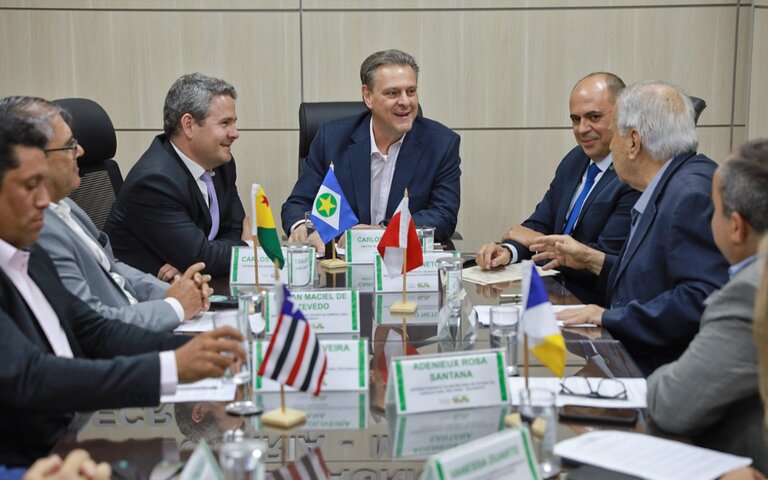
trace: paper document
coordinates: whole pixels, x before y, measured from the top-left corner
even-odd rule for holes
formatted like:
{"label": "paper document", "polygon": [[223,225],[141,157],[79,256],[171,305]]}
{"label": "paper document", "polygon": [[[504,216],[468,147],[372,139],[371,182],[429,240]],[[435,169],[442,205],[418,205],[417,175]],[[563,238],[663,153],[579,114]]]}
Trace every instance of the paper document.
{"label": "paper document", "polygon": [[[491,305],[479,305],[474,307],[479,323],[484,326],[490,326],[490,313]],[[580,324],[565,326],[561,320],[557,321],[559,327],[563,328],[590,327],[597,327],[593,324]],[[582,307],[585,305],[553,305],[554,312],[556,313],[565,309],[572,308]]]}
{"label": "paper document", "polygon": [[228,402],[234,400],[237,386],[231,382],[226,382],[219,378],[206,379],[196,382],[185,384],[178,384],[175,395],[164,395],[160,398],[161,403],[207,402]]}
{"label": "paper document", "polygon": [[704,480],[715,479],[733,469],[746,466],[752,463],[750,459],[643,434],[609,430],[591,432],[557,443],[553,452],[558,456],[582,463],[593,465],[618,472],[651,480],[664,480],[695,479]]}
{"label": "paper document", "polygon": [[[645,378],[615,378],[624,384],[627,394],[627,400],[593,398],[561,394],[561,379],[548,377],[530,377],[529,382],[529,388],[537,388],[550,390],[556,394],[556,405],[560,407],[567,405],[574,405],[607,408],[647,408],[647,387]],[[519,392],[525,388],[525,381],[523,377],[509,377],[510,397],[514,405],[518,405],[520,396]],[[598,377],[587,377],[590,383],[595,391],[598,383],[602,378]]]}
{"label": "paper document", "polygon": [[[523,278],[522,269],[522,264],[516,263],[494,270],[483,270],[480,266],[475,266],[463,269],[462,274],[463,280],[482,285],[495,284],[495,283],[519,281]],[[537,271],[541,277],[557,275],[560,272],[556,270],[549,270],[545,271],[537,266]]]}
{"label": "paper document", "polygon": [[[214,312],[203,312],[190,319],[183,322],[173,331],[177,333],[198,333],[210,331],[214,329],[214,316],[218,314],[222,325],[229,325],[237,328],[236,318],[237,310],[225,310]],[[257,313],[250,316],[251,330],[255,335],[263,331],[265,327],[265,322],[261,314]]]}

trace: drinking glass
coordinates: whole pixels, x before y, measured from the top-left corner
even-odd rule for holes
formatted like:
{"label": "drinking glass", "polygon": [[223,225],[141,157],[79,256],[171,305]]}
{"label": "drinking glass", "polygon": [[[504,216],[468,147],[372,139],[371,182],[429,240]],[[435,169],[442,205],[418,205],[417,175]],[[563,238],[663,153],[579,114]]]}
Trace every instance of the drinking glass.
{"label": "drinking glass", "polygon": [[224,443],[219,448],[219,461],[225,480],[263,480],[265,477],[265,458],[267,451],[267,444],[263,441],[252,439],[246,439],[238,441]]}
{"label": "drinking glass", "polygon": [[508,376],[518,376],[517,362],[518,342],[519,310],[517,306],[509,305],[499,305],[490,308],[490,342],[492,348],[499,348],[504,349],[507,366],[506,372]]}
{"label": "drinking glass", "polygon": [[540,472],[543,478],[550,478],[558,474],[560,470],[560,463],[554,452],[554,448],[557,438],[556,394],[549,390],[532,388],[520,390],[520,402],[519,409],[522,421],[532,427],[537,418],[545,422],[544,433],[532,431],[534,449]]}

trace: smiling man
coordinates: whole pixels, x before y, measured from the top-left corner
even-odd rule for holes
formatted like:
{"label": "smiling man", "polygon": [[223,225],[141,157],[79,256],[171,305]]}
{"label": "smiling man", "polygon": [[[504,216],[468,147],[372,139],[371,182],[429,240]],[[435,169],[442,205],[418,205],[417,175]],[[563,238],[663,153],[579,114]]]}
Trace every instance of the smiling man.
{"label": "smiling man", "polygon": [[[476,255],[477,264],[482,268],[489,269],[530,258],[533,254],[529,247],[533,239],[542,235],[566,234],[596,249],[617,255],[630,231],[630,209],[641,194],[631,187],[620,182],[614,168],[610,148],[613,133],[611,126],[614,117],[616,98],[626,84],[613,73],[597,72],[582,78],[572,89],[569,101],[569,107],[572,129],[577,145],[562,160],[544,197],[530,217],[521,224],[512,226],[503,236],[501,244],[489,243],[483,245]],[[605,295],[596,289],[597,274],[561,267],[565,284],[584,303],[603,303]]]}
{"label": "smiling man", "polygon": [[236,169],[230,146],[239,138],[235,105],[237,95],[234,87],[222,80],[195,73],[182,76],[171,87],[166,97],[164,109],[164,133],[156,137],[148,149],[129,173],[105,225],[105,230],[110,236],[116,256],[121,260],[139,269],[168,281],[200,260],[206,264],[206,272],[214,276],[228,275],[231,246],[244,245],[243,235],[250,236],[250,227],[244,228],[245,214],[236,189]]}
{"label": "smiling man", "polygon": [[[411,213],[417,226],[435,226],[435,240],[440,241],[450,238],[455,229],[460,202],[460,178],[459,135],[435,121],[418,116],[419,107],[417,85],[419,68],[412,56],[399,50],[387,50],[371,54],[361,65],[362,97],[369,111],[321,125],[311,145],[305,166],[289,198],[282,206],[282,225],[292,241],[307,241],[307,233],[304,223],[304,213],[311,210],[314,198],[331,163],[347,200],[361,223],[370,225],[385,224],[393,215],[407,186],[409,192]],[[315,232],[308,241],[322,250],[322,242]]]}

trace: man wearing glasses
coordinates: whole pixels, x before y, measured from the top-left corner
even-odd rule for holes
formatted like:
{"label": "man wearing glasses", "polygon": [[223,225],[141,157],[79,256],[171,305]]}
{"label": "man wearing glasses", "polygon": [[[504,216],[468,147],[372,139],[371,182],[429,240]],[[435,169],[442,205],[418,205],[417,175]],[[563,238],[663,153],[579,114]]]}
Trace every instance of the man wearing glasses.
{"label": "man wearing glasses", "polygon": [[43,130],[50,133],[45,150],[50,175],[44,180],[52,201],[45,211],[45,219],[39,243],[50,255],[66,288],[102,315],[153,330],[172,330],[182,321],[190,318],[207,307],[208,282],[200,273],[204,265],[200,263],[192,266],[170,286],[154,277],[117,260],[112,253],[108,237],[99,231],[82,209],[67,196],[80,185],[77,161],[85,152],[74,137],[68,122],[69,115],[58,106],[40,98],[18,96],[0,99],[0,113],[10,113],[43,125]]}

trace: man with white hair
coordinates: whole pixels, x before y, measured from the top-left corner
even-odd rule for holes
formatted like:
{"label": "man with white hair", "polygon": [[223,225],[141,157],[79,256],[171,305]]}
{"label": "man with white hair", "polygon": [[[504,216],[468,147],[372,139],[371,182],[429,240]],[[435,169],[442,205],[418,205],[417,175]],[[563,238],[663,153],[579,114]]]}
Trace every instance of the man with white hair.
{"label": "man with white hair", "polygon": [[562,312],[559,316],[566,324],[591,323],[603,326],[626,347],[646,375],[659,366],[679,358],[698,330],[705,298],[727,281],[728,264],[715,245],[710,228],[713,207],[710,194],[713,174],[717,166],[711,159],[695,152],[698,143],[691,100],[679,89],[663,82],[647,81],[627,87],[619,96],[611,149],[616,172],[622,181],[643,192],[631,211],[632,225],[628,239],[619,255],[606,254],[588,247],[567,236],[553,235],[536,239],[530,248],[539,251],[534,260],[551,259],[546,268],[562,266],[587,269],[598,275],[598,283],[607,293],[608,310],[594,304]]}

